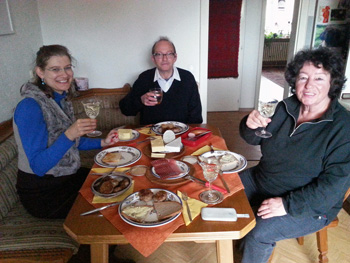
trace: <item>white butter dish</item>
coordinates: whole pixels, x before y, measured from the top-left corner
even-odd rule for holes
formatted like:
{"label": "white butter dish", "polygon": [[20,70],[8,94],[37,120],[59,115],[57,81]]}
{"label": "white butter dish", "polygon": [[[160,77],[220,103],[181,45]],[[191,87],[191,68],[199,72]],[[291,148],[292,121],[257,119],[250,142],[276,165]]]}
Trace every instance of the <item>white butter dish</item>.
{"label": "white butter dish", "polygon": [[233,221],[231,222],[237,221],[237,218],[249,218],[249,214],[237,214],[235,209],[233,208],[224,208],[206,207],[201,209],[201,216],[203,220],[210,221]]}

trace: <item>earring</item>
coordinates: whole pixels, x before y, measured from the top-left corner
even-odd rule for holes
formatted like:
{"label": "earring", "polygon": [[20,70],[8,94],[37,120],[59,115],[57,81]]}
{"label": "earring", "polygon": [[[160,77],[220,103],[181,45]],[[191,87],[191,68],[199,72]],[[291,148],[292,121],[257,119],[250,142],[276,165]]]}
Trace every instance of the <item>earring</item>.
{"label": "earring", "polygon": [[41,84],[44,86],[45,85],[44,78],[41,79]]}

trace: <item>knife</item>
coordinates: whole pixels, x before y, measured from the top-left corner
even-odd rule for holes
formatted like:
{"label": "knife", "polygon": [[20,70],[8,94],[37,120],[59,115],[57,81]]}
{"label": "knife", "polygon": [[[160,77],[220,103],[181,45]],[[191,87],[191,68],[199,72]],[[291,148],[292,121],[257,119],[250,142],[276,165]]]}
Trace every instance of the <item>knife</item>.
{"label": "knife", "polygon": [[186,140],[195,141],[201,137],[209,133],[211,133],[211,131],[206,131],[206,132],[196,135],[193,137],[189,137],[185,138]]}
{"label": "knife", "polygon": [[[187,175],[183,178],[185,178],[192,181],[205,186],[208,187],[209,187],[209,182],[203,180],[195,177],[191,175]],[[228,193],[227,192],[226,190],[218,186],[212,184],[212,186],[211,184],[212,189],[219,191],[224,194]]]}
{"label": "knife", "polygon": [[220,178],[224,185],[224,186],[228,193],[230,193],[230,190],[226,182],[223,177],[223,173],[221,169],[220,168],[219,174],[218,174]]}
{"label": "knife", "polygon": [[[230,190],[226,182],[223,177],[223,173],[221,169],[220,170],[218,176],[219,176],[224,185],[224,186],[228,193],[230,193]],[[209,144],[211,150],[210,151],[213,155],[215,152],[213,145],[210,142],[210,146]],[[217,156],[214,157],[218,158]]]}
{"label": "knife", "polygon": [[83,216],[91,214],[105,209],[111,207],[118,205],[121,202],[117,202],[115,203],[114,203],[98,208],[82,213],[79,215]]}

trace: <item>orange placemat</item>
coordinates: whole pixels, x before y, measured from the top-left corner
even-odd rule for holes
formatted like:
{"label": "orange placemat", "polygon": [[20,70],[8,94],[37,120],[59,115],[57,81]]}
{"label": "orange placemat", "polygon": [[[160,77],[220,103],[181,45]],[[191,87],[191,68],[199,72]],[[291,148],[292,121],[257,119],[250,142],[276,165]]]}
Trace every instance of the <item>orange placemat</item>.
{"label": "orange placemat", "polygon": [[[100,211],[125,237],[133,247],[146,257],[152,254],[166,239],[170,235],[179,227],[184,224],[183,216],[181,216],[169,224],[154,228],[141,228],[129,225],[122,220],[117,211],[117,208]],[[173,185],[167,186],[154,184],[148,180],[146,176],[141,177],[134,177],[134,191],[136,192],[142,189],[149,188],[162,188],[176,193],[178,190],[182,192],[187,192],[190,197],[193,198],[199,199],[198,195],[206,189],[205,186],[190,181],[182,186]],[[229,187],[231,192],[224,195],[225,198],[244,188],[237,173],[232,173],[230,174],[222,174]],[[217,148],[228,150],[224,139],[218,136],[212,136],[209,140],[195,147],[186,147],[185,154],[188,155],[200,148],[210,143],[211,143]],[[85,199],[97,208],[104,204],[92,204],[93,194],[90,187],[93,182],[99,176],[90,174],[89,175],[81,189],[80,192]],[[204,180],[202,170],[198,164],[194,164],[194,176]],[[142,155],[141,159],[133,165],[150,165],[151,159],[144,155]],[[224,187],[220,179],[218,179],[213,183],[223,188]],[[144,145],[141,145],[137,147],[141,150]]]}

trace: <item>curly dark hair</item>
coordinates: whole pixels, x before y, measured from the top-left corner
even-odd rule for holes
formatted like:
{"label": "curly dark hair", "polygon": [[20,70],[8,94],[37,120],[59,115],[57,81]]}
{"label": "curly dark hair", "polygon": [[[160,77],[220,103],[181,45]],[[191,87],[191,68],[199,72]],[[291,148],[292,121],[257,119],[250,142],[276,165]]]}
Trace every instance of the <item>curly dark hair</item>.
{"label": "curly dark hair", "polygon": [[[42,83],[42,81],[40,77],[36,74],[35,68],[38,67],[42,69],[44,71],[46,67],[49,59],[53,56],[67,56],[71,62],[74,60],[69,51],[65,46],[59,45],[48,45],[46,46],[42,46],[36,54],[35,65],[34,64],[33,74],[33,78],[32,83],[39,87],[48,97],[53,97],[53,89],[47,85]],[[73,96],[74,91],[72,85],[68,91],[67,90],[68,98],[70,98]]]}
{"label": "curly dark hair", "polygon": [[342,90],[346,81],[346,78],[344,74],[344,62],[341,56],[337,53],[332,51],[328,48],[324,47],[321,47],[316,49],[308,49],[299,51],[294,57],[294,58],[287,66],[285,73],[285,78],[291,88],[291,93],[295,95],[295,84],[300,70],[306,62],[311,62],[315,66],[319,68],[322,67],[331,74],[331,78],[330,85],[330,89],[328,95],[331,100],[339,98]]}

